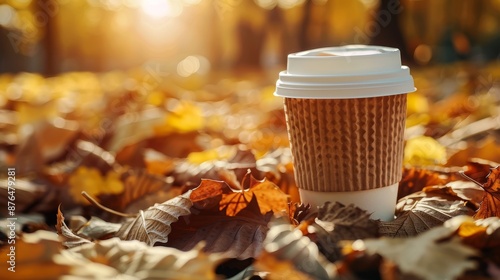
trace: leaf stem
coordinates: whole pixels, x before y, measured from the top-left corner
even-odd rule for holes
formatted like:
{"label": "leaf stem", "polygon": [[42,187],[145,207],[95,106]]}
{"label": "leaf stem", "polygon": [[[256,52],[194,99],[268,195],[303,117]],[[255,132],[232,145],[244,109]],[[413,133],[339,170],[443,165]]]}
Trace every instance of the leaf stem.
{"label": "leaf stem", "polygon": [[132,218],[136,217],[136,215],[119,212],[115,210],[109,208],[103,205],[98,202],[92,197],[84,191],[82,191],[81,195],[88,200],[91,204],[100,209],[112,214],[119,216],[128,218]]}

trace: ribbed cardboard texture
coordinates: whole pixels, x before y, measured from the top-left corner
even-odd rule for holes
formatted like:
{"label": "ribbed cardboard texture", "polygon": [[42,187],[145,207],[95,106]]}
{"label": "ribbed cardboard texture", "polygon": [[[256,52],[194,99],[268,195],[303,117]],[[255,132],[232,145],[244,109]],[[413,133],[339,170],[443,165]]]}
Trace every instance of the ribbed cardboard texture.
{"label": "ribbed cardboard texture", "polygon": [[306,99],[288,98],[284,99],[288,130],[294,162],[295,174],[297,185],[302,189],[327,192],[338,191],[358,191],[384,187],[398,182],[402,175],[403,142],[406,114],[406,94],[370,98],[348,99]]}

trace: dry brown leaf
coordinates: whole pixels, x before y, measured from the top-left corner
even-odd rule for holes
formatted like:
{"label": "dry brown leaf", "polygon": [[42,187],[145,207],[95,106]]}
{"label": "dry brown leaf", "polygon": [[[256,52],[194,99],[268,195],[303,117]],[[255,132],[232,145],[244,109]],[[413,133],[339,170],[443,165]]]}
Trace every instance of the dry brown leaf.
{"label": "dry brown leaf", "polygon": [[481,251],[483,257],[500,266],[500,218],[496,217],[492,217],[485,219],[474,220],[471,216],[462,216],[462,217],[453,219],[444,223],[445,226],[458,229],[456,233],[461,239],[463,243]]}
{"label": "dry brown leaf", "polygon": [[70,270],[69,266],[58,264],[54,262],[53,257],[62,251],[62,247],[59,239],[56,233],[40,230],[34,233],[28,234],[24,234],[22,238],[16,239],[15,248],[15,272],[12,272],[7,269],[10,265],[10,245],[4,246],[0,249],[0,260],[2,264],[2,268],[0,271],[0,278],[12,280],[41,279],[57,279],[65,274]]}
{"label": "dry brown leaf", "polygon": [[454,181],[446,184],[446,186],[441,186],[438,188],[448,188],[455,193],[457,197],[463,200],[471,203],[476,209],[479,207],[484,195],[484,190],[476,184],[472,182],[468,181]]}
{"label": "dry brown leaf", "polygon": [[228,215],[223,211],[219,210],[218,203],[213,205],[212,208],[197,208],[195,204],[191,209],[192,214],[172,225],[172,231],[169,236],[169,240],[166,246],[173,247],[182,250],[190,250],[197,244],[202,241],[206,242],[205,252],[223,252],[226,257],[239,259],[254,258],[261,252],[262,244],[268,229],[267,225],[273,213],[269,212],[265,215],[261,214],[256,198],[254,196],[247,207],[233,216]]}
{"label": "dry brown leaf", "polygon": [[338,242],[342,240],[352,240],[378,237],[378,225],[376,221],[370,219],[370,214],[363,210],[351,204],[347,206],[337,202],[326,202],[319,210],[314,226],[317,238],[316,242],[321,252],[332,262],[339,260],[342,256],[340,244]]}
{"label": "dry brown leaf", "polygon": [[[56,210],[60,192],[58,189],[48,184],[41,184],[33,182],[21,177],[16,177],[15,188],[15,199],[16,213],[30,212],[43,213],[51,212]],[[0,205],[8,205],[8,184],[6,179],[0,179]]]}
{"label": "dry brown leaf", "polygon": [[168,236],[172,229],[171,225],[178,220],[179,217],[189,215],[192,204],[191,200],[189,198],[191,191],[189,191],[184,194],[171,199],[161,204],[158,204],[151,207],[144,211],[140,210],[136,218],[131,221],[124,224],[117,234],[118,237],[125,240],[138,240],[146,243],[152,247],[157,242],[168,242]]}
{"label": "dry brown leaf", "polygon": [[359,240],[352,244],[352,248],[361,251],[366,251],[371,254],[378,254],[396,264],[402,272],[412,274],[428,280],[452,280],[463,274],[467,270],[476,268],[477,263],[469,258],[476,256],[477,252],[471,248],[462,244],[458,238],[450,238],[456,230],[456,228],[440,226],[431,229],[413,238],[387,238]]}
{"label": "dry brown leaf", "polygon": [[483,140],[479,142],[476,141],[468,143],[466,148],[455,153],[448,158],[447,166],[462,166],[466,165],[473,158],[479,158],[495,162],[500,162],[500,143],[497,142],[494,137],[488,137]]}
{"label": "dry brown leaf", "polygon": [[236,150],[235,154],[231,159],[227,160],[206,161],[200,164],[196,164],[192,163],[187,160],[179,162],[176,166],[174,171],[170,175],[174,177],[176,185],[199,185],[203,178],[204,179],[221,180],[226,182],[231,185],[226,179],[227,172],[233,172],[236,179],[234,180],[237,182],[243,181],[249,170],[253,176],[259,177],[261,176],[260,172],[256,169],[256,161],[255,156],[249,149],[243,149],[241,145],[235,148]]}
{"label": "dry brown leaf", "polygon": [[143,243],[135,240],[131,241],[126,241],[115,238],[107,240],[99,241],[65,251],[59,256],[58,261],[73,266],[71,275],[75,277],[85,277],[85,279],[177,279],[187,280],[190,279],[196,280],[201,279],[217,279],[215,272],[215,268],[221,260],[221,256],[216,254],[207,255],[198,248],[185,252],[180,251],[172,248],[158,247],[150,247]]}
{"label": "dry brown leaf", "polygon": [[76,231],[76,234],[92,240],[98,240],[107,239],[113,237],[118,231],[121,228],[122,224],[117,223],[113,223],[107,222],[97,217],[93,216],[92,218],[83,225]]}
{"label": "dry brown leaf", "polygon": [[483,199],[479,208],[474,217],[478,219],[482,219],[490,217],[500,217],[500,166],[496,167],[491,172],[487,177],[487,181],[482,187],[485,191]]}
{"label": "dry brown leaf", "polygon": [[465,205],[464,201],[460,200],[451,200],[435,194],[422,192],[417,192],[399,200],[397,207],[399,212],[395,220],[386,222],[383,221],[379,222],[379,233],[384,236],[397,237],[404,237],[413,236],[424,232],[436,226],[442,225],[446,221],[453,217],[461,215],[473,215],[474,211]]}
{"label": "dry brown leaf", "polygon": [[444,184],[446,181],[444,177],[440,174],[429,170],[412,167],[412,168],[404,168],[402,179],[399,183],[398,195],[398,199],[408,195],[422,190],[424,187]]}
{"label": "dry brown leaf", "polygon": [[[299,270],[301,276],[295,279],[330,279],[334,274],[333,264],[329,263],[319,251],[318,247],[308,237],[304,236],[300,230],[295,228],[283,218],[274,219],[270,223],[270,228],[264,241],[264,253],[258,257],[255,264],[256,268],[268,271],[274,277],[271,279],[288,279],[291,275],[284,270],[292,267],[292,271]],[[310,278],[302,278],[307,275]]]}
{"label": "dry brown leaf", "polygon": [[139,170],[129,169],[121,177],[124,187],[123,192],[117,195],[100,196],[102,203],[108,207],[117,211],[122,212],[133,213],[146,208],[157,203],[163,202],[172,198],[180,194],[180,189],[175,189],[171,188],[171,183],[161,176],[147,173],[145,170]]}
{"label": "dry brown leaf", "polygon": [[67,248],[71,248],[79,246],[84,244],[91,243],[91,241],[84,238],[75,234],[72,230],[68,228],[64,221],[64,217],[59,207],[58,209],[56,230],[58,234],[64,238],[63,245]]}
{"label": "dry brown leaf", "polygon": [[33,131],[18,147],[16,153],[16,162],[17,172],[19,175],[42,170],[44,164],[59,157],[64,153],[67,152],[67,148],[78,136],[80,132],[79,125],[75,122],[66,120],[59,118],[56,123],[52,123],[44,121],[32,126]]}

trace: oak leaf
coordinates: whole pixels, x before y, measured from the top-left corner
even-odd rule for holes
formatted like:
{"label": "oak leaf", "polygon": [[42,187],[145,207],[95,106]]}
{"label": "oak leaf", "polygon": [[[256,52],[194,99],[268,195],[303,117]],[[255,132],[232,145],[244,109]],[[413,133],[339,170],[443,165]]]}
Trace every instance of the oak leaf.
{"label": "oak leaf", "polygon": [[328,202],[319,208],[318,215],[315,221],[314,227],[317,238],[316,242],[321,252],[332,262],[339,260],[342,255],[339,241],[344,240],[352,240],[378,237],[378,225],[376,221],[370,219],[370,213],[352,205],[345,206],[339,202]]}
{"label": "oak leaf", "polygon": [[168,236],[172,229],[171,225],[178,220],[180,216],[185,216],[191,214],[190,210],[192,203],[189,197],[192,191],[189,191],[184,194],[173,198],[161,204],[157,204],[144,211],[140,210],[136,218],[124,224],[118,232],[117,236],[125,240],[138,240],[146,243],[151,246],[158,242],[168,242]]}
{"label": "oak leaf", "polygon": [[463,274],[466,270],[476,268],[477,264],[469,258],[477,256],[477,251],[462,244],[458,238],[451,238],[457,229],[441,226],[430,229],[414,238],[391,238],[383,237],[379,239],[356,240],[351,247],[360,251],[366,251],[371,254],[378,254],[396,264],[403,273],[409,273],[428,280],[452,280]]}

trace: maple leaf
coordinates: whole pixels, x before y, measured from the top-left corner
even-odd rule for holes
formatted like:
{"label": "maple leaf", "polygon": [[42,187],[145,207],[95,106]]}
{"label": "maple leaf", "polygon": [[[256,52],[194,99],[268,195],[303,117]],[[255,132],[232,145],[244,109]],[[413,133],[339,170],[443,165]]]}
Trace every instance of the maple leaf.
{"label": "maple leaf", "polygon": [[482,219],[495,216],[500,218],[500,166],[499,166],[491,170],[491,173],[487,177],[487,181],[482,187],[485,191],[483,199],[479,208],[474,217],[478,219]]}
{"label": "maple leaf", "polygon": [[378,254],[396,264],[402,272],[412,274],[428,280],[452,280],[463,274],[466,270],[476,268],[477,264],[469,258],[477,255],[477,251],[471,248],[461,244],[459,238],[450,238],[457,228],[452,228],[441,226],[428,230],[413,238],[387,238],[358,240],[352,243],[352,248],[359,251],[365,251],[371,254]]}
{"label": "maple leaf", "polygon": [[288,196],[281,191],[277,186],[267,180],[259,181],[256,180],[249,174],[242,180],[249,183],[247,189],[239,185],[239,190],[232,189],[226,182],[211,180],[202,180],[201,184],[192,192],[191,199],[195,204],[204,204],[212,206],[215,203],[219,203],[219,210],[224,210],[229,215],[235,215],[248,206],[251,200],[255,197],[261,213],[265,214],[270,211],[277,213],[288,210]]}
{"label": "maple leaf", "polygon": [[328,259],[333,262],[341,258],[341,246],[337,243],[342,240],[352,240],[378,237],[378,226],[376,221],[370,219],[370,213],[352,205],[345,206],[340,203],[327,202],[323,206],[319,208],[318,215],[313,225],[315,229],[315,233],[317,237],[317,243],[320,250]]}
{"label": "maple leaf", "polygon": [[118,237],[125,240],[138,240],[146,243],[151,246],[158,242],[168,242],[168,236],[172,229],[171,224],[177,221],[180,216],[189,215],[192,204],[191,200],[189,198],[191,191],[186,192],[186,193],[171,199],[161,204],[157,204],[144,211],[140,210],[136,218],[124,224],[117,234]]}

